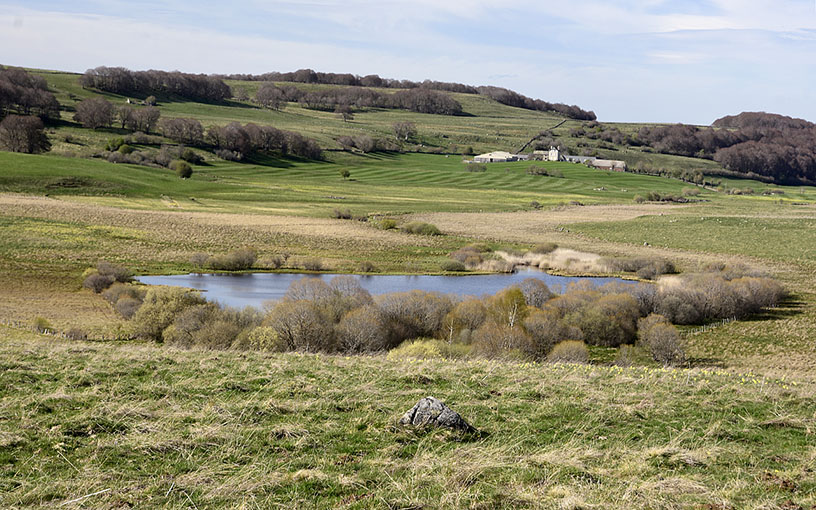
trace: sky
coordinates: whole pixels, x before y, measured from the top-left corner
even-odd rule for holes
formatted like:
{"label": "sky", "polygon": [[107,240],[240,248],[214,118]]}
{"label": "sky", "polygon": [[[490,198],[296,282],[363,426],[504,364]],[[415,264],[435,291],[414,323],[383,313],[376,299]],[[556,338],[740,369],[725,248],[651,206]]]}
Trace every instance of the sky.
{"label": "sky", "polygon": [[816,121],[816,0],[413,0],[320,0],[298,1],[258,0],[147,0],[136,2],[117,0],[0,0],[0,64],[80,72],[102,65],[202,73],[260,73],[308,68],[324,72],[340,72],[420,81],[424,79],[506,87],[537,99],[572,104],[595,111],[602,122],[679,122],[708,125],[720,116],[747,111],[766,111]]}

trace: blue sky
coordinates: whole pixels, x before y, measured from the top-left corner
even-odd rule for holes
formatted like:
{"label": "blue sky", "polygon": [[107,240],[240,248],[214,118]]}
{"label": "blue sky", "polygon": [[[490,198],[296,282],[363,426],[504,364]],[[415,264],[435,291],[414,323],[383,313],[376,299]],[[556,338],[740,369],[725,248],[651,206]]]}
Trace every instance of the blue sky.
{"label": "blue sky", "polygon": [[177,0],[128,2],[119,0],[28,1],[0,0],[0,64],[78,71],[102,65],[212,73],[259,73],[303,68],[416,80],[428,79],[508,87],[533,97],[591,108],[605,121],[676,122],[708,124],[720,116],[747,111],[769,111],[816,121],[816,0],[505,0],[501,2],[482,0],[331,0],[291,1],[234,0],[230,2]]}

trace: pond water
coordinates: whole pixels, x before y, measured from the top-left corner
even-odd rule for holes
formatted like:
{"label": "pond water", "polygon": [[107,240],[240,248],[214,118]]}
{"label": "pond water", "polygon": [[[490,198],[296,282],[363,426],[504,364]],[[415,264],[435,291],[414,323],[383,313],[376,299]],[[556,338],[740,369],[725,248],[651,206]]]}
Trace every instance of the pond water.
{"label": "pond water", "polygon": [[[395,275],[350,275],[359,280],[361,286],[373,295],[414,290],[432,291],[447,294],[481,296],[487,294],[491,295],[531,277],[543,280],[553,292],[560,292],[573,282],[588,280],[599,286],[612,281],[628,283],[636,283],[616,278],[555,276],[535,269],[521,268],[513,274],[471,275],[467,276]],[[321,279],[328,282],[338,274],[255,273],[247,274],[193,274],[184,275],[140,276],[135,279],[145,284],[177,286],[199,289],[207,299],[228,306],[242,308],[246,306],[262,307],[265,302],[282,298],[291,283],[304,277]]]}

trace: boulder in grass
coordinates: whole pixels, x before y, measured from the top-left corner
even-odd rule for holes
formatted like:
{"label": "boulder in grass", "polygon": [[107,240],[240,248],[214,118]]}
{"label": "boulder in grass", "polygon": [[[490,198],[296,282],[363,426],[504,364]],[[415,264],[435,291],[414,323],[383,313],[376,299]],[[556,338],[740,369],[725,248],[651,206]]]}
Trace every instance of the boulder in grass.
{"label": "boulder in grass", "polygon": [[425,427],[429,426],[446,428],[466,432],[474,432],[477,430],[467,423],[459,414],[455,412],[439,400],[431,396],[428,396],[418,401],[414,407],[403,415],[399,422],[402,425],[418,427]]}

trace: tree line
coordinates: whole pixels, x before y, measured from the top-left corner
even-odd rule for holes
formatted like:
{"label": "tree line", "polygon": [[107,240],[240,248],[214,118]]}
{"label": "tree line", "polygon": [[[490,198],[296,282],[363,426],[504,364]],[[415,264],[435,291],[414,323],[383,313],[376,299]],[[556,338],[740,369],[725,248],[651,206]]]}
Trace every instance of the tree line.
{"label": "tree line", "polygon": [[[390,108],[410,111],[420,113],[430,113],[440,115],[462,115],[462,105],[447,94],[433,90],[425,89],[417,89],[401,90],[390,94],[358,87],[336,88],[312,91],[306,91],[291,87],[283,95],[287,101],[297,101],[304,107],[312,110],[335,111],[340,107],[373,108]],[[275,85],[270,84],[257,92],[267,94]]]}
{"label": "tree line", "polygon": [[596,114],[592,111],[586,111],[575,105],[568,105],[561,103],[552,103],[538,99],[534,99],[505,88],[490,86],[481,86],[477,89],[480,94],[490,98],[502,104],[515,107],[545,112],[555,112],[572,119],[592,121],[596,120]]}
{"label": "tree line", "polygon": [[726,169],[748,176],[785,184],[816,184],[816,124],[800,119],[760,112],[746,112],[739,115],[724,117],[715,121],[712,128],[702,128],[682,124],[660,127],[642,127],[635,138],[627,140],[632,145],[646,145],[662,153],[716,160]]}
{"label": "tree line", "polygon": [[0,66],[0,119],[8,114],[33,115],[45,118],[59,118],[60,105],[54,95],[49,90],[45,79],[31,74],[24,70],[19,68]]}
{"label": "tree line", "polygon": [[348,73],[327,73],[319,72],[309,69],[303,69],[292,72],[270,72],[259,75],[241,74],[221,75],[225,79],[245,81],[286,82],[335,85],[382,88],[405,89],[425,88],[426,89],[469,94],[478,94],[477,88],[472,86],[459,83],[445,82],[426,80],[420,82],[382,78],[376,74],[361,76]]}
{"label": "tree line", "polygon": [[93,88],[99,90],[122,95],[150,95],[177,96],[188,100],[206,102],[219,102],[232,97],[232,92],[229,86],[219,77],[202,74],[192,74],[175,71],[171,72],[157,70],[139,71],[134,71],[121,67],[109,67],[102,66],[87,70],[79,79],[80,85],[85,88]]}
{"label": "tree line", "polygon": [[584,110],[577,106],[550,102],[530,98],[508,89],[491,86],[474,86],[456,83],[427,80],[419,82],[381,78],[377,75],[360,76],[347,73],[326,73],[316,72],[310,69],[302,69],[297,71],[285,73],[272,72],[259,75],[239,74],[224,76],[224,78],[235,80],[275,82],[286,82],[333,85],[403,89],[420,89],[469,94],[480,94],[506,105],[533,110],[558,113],[577,120],[596,120],[595,112]]}

